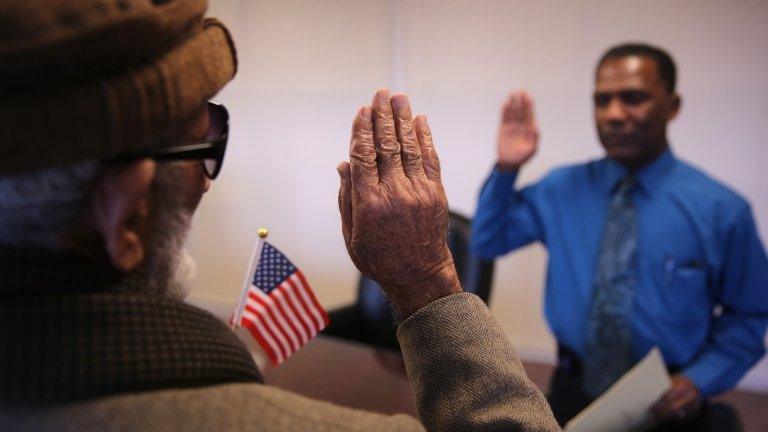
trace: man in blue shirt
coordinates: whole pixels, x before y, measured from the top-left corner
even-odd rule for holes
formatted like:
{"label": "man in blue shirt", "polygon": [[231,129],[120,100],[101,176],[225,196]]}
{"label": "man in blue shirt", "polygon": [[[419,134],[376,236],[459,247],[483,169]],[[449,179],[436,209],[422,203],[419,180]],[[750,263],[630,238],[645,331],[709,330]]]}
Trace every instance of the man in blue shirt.
{"label": "man in blue shirt", "polygon": [[666,135],[667,123],[677,116],[681,99],[675,91],[675,64],[667,53],[649,45],[629,44],[614,47],[605,53],[597,65],[594,98],[595,123],[607,157],[595,161],[556,169],[535,184],[519,189],[514,186],[520,169],[535,153],[539,137],[530,96],[522,92],[512,94],[503,108],[498,141],[498,162],[481,192],[474,222],[472,248],[480,255],[493,258],[538,240],[544,244],[549,253],[545,300],[545,316],[559,344],[560,361],[550,389],[550,402],[558,420],[563,425],[656,345],[673,375],[671,387],[652,409],[661,420],[698,421],[705,417],[701,402],[732,387],[765,352],[763,340],[768,319],[768,263],[748,203],[735,192],[677,158],[671,151]]}

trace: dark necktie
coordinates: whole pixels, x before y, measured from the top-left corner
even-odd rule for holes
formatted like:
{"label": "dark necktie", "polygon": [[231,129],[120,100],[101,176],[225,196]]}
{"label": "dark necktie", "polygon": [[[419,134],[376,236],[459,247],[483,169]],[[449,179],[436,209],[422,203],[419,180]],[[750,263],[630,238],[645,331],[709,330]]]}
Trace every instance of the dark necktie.
{"label": "dark necktie", "polygon": [[618,185],[609,202],[593,287],[592,301],[587,319],[587,337],[583,387],[586,392],[594,398],[600,395],[634,365],[632,346],[631,313],[636,280],[637,258],[637,224],[636,215],[632,200],[632,192],[636,183],[632,177],[627,177]]}

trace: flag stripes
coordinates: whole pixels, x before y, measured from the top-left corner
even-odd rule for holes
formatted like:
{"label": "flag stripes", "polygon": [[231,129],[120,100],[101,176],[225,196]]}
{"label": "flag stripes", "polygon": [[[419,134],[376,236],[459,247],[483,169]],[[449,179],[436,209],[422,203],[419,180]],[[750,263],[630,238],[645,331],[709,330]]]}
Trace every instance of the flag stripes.
{"label": "flag stripes", "polygon": [[241,325],[246,328],[260,344],[274,364],[279,364],[320,332],[329,322],[327,314],[320,304],[300,271],[296,270],[293,274],[273,289],[268,294],[255,285],[250,286]]}

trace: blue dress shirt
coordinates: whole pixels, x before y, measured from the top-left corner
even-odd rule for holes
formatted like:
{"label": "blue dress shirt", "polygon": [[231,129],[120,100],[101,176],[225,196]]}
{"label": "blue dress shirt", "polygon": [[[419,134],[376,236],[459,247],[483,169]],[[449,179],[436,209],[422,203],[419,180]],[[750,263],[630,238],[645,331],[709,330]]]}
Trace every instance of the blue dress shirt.
{"label": "blue dress shirt", "polygon": [[[636,174],[639,185],[633,196],[638,222],[638,275],[631,319],[635,359],[639,361],[653,346],[659,346],[668,366],[678,369],[695,383],[705,397],[730,389],[765,352],[763,339],[768,321],[768,259],[759,239],[749,205],[742,197],[695,168],[677,159],[668,151]],[[519,190],[513,188],[517,174],[494,171],[482,189],[473,225],[472,250],[490,259],[535,241],[541,241],[548,249],[549,257],[545,296],[545,312],[548,323],[558,341],[584,357],[587,315],[591,299],[595,269],[608,200],[614,187],[627,175],[626,168],[606,158],[588,163],[556,169],[537,183]]]}

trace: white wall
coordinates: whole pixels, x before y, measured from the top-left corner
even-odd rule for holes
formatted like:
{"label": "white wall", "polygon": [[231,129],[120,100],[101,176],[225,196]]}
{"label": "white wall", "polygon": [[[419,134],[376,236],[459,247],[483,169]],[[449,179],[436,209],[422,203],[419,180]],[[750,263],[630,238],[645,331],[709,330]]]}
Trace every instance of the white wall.
{"label": "white wall", "polygon": [[[678,63],[684,105],[681,116],[670,128],[675,152],[735,188],[750,200],[763,239],[768,239],[768,181],[761,170],[768,165],[768,2],[761,1],[476,1],[399,0],[255,1],[213,0],[210,13],[223,19],[232,28],[239,51],[240,67],[236,80],[218,97],[232,113],[232,137],[223,173],[209,192],[196,219],[190,246],[202,269],[195,296],[235,303],[258,225],[270,228],[272,240],[300,265],[328,309],[353,301],[357,276],[341,241],[336,200],[338,181],[334,166],[345,157],[352,118],[358,106],[367,102],[376,88],[386,86],[409,94],[416,111],[428,113],[443,165],[444,179],[452,208],[467,214],[473,213],[477,191],[493,162],[498,108],[508,90],[524,87],[535,96],[542,135],[541,150],[523,174],[523,182],[533,181],[556,165],[586,160],[602,154],[592,126],[590,98],[594,62],[608,45],[627,40],[649,41],[668,48]],[[491,308],[523,356],[534,359],[552,360],[555,345],[541,316],[541,299],[546,253],[540,246],[533,246],[498,260]],[[748,387],[768,392],[768,359],[745,380]]]}

